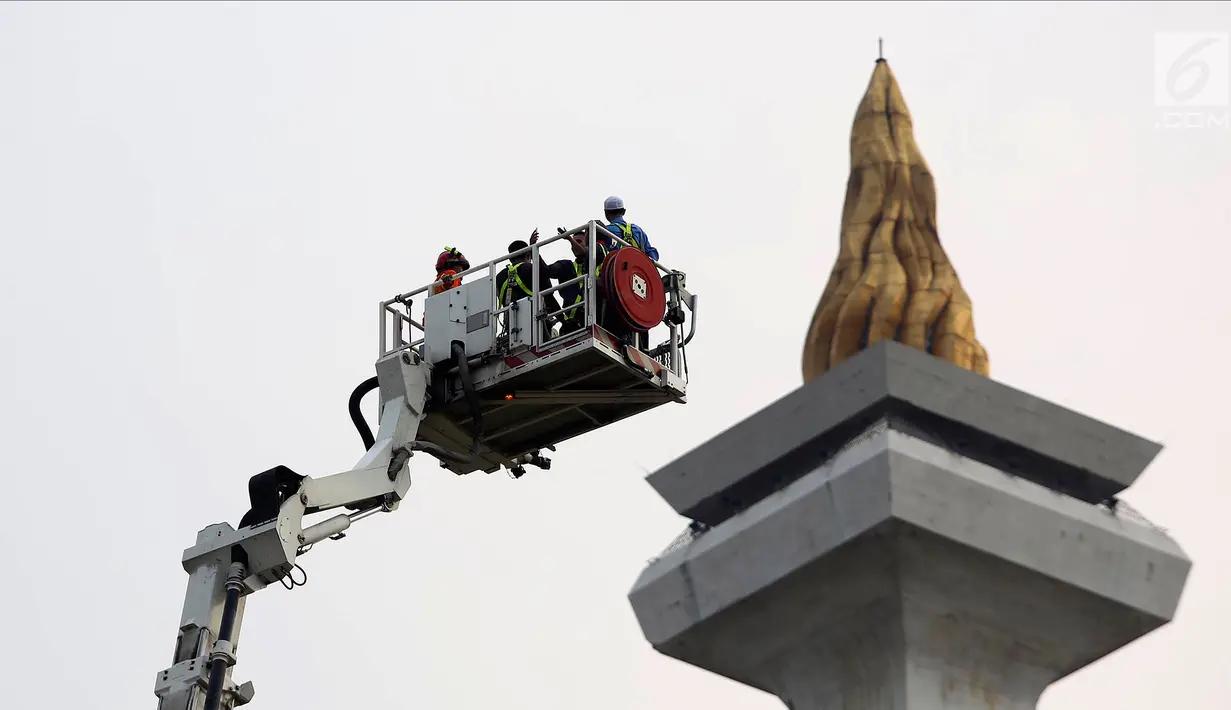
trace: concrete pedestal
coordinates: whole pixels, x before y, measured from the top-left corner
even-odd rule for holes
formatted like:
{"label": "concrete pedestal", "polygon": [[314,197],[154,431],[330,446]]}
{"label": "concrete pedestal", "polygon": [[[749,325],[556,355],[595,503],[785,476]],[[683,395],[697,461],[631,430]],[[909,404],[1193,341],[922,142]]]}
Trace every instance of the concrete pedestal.
{"label": "concrete pedestal", "polygon": [[[795,710],[1032,709],[1046,686],[1168,622],[1174,615],[1191,563],[1162,530],[1073,495],[1112,495],[1129,486],[1160,447],[892,343],[874,347],[651,476],[651,481],[677,509],[704,511],[710,529],[649,565],[629,596],[647,640],[665,654],[777,695]],[[823,410],[838,411],[851,396],[862,397],[855,416],[822,418]],[[783,418],[815,424],[783,432]],[[1017,411],[1025,432],[997,413]],[[1042,446],[1030,446],[1054,425],[1068,433],[1043,436]],[[909,401],[902,388],[930,391]],[[961,422],[963,408],[986,411]],[[725,456],[709,457],[706,447],[728,450]],[[1047,484],[1055,479],[1071,492],[1062,494]]]}

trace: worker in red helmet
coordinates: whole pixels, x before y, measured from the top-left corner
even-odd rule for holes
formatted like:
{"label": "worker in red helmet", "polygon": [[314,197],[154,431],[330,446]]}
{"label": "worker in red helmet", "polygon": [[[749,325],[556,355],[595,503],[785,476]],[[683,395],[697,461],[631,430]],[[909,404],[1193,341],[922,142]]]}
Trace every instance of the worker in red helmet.
{"label": "worker in red helmet", "polygon": [[470,268],[470,264],[464,255],[454,247],[445,247],[438,257],[436,264],[436,281],[440,282],[433,287],[433,295],[438,294],[456,287],[461,284],[461,279],[458,275]]}

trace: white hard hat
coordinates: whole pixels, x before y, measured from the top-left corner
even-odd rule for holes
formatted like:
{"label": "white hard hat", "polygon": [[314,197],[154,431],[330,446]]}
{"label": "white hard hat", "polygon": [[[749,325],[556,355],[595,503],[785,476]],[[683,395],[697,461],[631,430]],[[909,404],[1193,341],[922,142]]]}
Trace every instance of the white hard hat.
{"label": "white hard hat", "polygon": [[604,211],[613,211],[623,209],[625,208],[623,200],[617,196],[609,196],[604,202]]}

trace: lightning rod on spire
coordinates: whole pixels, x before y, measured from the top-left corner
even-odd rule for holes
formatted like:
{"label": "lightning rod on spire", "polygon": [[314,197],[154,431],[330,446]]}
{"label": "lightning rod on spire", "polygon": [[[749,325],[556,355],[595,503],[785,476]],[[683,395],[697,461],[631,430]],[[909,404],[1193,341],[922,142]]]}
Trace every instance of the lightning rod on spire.
{"label": "lightning rod on spire", "polygon": [[883,49],[883,38],[878,37],[878,57],[877,62],[884,62]]}

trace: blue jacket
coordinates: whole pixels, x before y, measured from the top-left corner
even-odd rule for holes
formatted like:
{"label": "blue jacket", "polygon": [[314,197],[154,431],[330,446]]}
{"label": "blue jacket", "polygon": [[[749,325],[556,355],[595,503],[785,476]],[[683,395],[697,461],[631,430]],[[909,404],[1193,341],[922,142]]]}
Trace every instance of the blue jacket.
{"label": "blue jacket", "polygon": [[[606,225],[606,229],[615,235],[620,237],[626,241],[630,241],[652,259],[658,262],[659,258],[659,253],[650,243],[646,234],[642,228],[635,224],[628,223],[623,217],[614,219],[612,224]],[[630,240],[624,236],[622,229],[619,225],[631,225],[632,239]]]}

